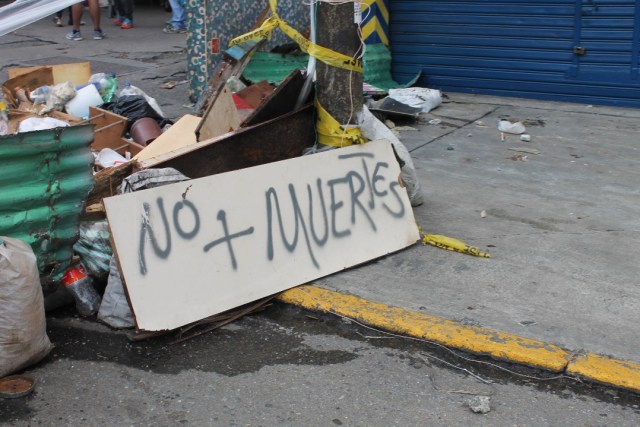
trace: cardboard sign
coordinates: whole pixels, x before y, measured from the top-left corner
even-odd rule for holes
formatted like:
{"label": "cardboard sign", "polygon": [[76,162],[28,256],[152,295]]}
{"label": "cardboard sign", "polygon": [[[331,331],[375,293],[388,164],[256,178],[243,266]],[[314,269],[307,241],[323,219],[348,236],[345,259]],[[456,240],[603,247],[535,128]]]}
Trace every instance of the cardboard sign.
{"label": "cardboard sign", "polygon": [[115,247],[138,328],[152,331],[177,328],[184,325],[407,247],[420,238],[406,192],[399,182],[400,170],[389,142],[381,140],[364,144],[202,178],[104,199]]}

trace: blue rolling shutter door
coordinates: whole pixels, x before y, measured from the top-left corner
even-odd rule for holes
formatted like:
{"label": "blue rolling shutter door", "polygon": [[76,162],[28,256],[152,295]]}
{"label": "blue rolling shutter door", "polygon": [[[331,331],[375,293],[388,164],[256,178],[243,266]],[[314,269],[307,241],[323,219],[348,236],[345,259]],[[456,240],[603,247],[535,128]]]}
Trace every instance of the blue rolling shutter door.
{"label": "blue rolling shutter door", "polygon": [[390,26],[394,76],[399,81],[407,81],[421,69],[423,74],[417,85],[446,90],[565,101],[640,107],[640,79],[638,75],[638,57],[640,53],[640,0],[534,0],[518,1],[496,0],[450,0],[444,1],[426,0],[412,1],[392,0]]}

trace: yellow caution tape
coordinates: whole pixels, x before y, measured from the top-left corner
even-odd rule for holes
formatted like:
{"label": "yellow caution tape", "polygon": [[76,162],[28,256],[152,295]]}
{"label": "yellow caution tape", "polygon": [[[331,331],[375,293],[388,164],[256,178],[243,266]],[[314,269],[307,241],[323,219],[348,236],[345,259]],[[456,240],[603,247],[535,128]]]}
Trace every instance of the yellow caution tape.
{"label": "yellow caution tape", "polygon": [[317,114],[316,129],[318,136],[318,142],[323,145],[338,147],[343,147],[355,144],[364,144],[367,140],[362,134],[359,128],[345,128],[323,108],[316,97],[315,103]]}
{"label": "yellow caution tape", "polygon": [[475,246],[469,245],[464,242],[457,239],[441,235],[425,234],[420,227],[418,227],[420,233],[423,237],[422,241],[424,245],[431,245],[443,249],[468,254],[474,256],[487,258],[491,258],[491,254],[482,252]]}
{"label": "yellow caution tape", "polygon": [[363,73],[362,59],[357,59],[318,45],[311,42],[296,30],[284,21],[280,19],[276,11],[277,7],[277,0],[269,0],[270,8],[273,16],[264,21],[260,28],[235,38],[229,42],[229,46],[233,46],[239,44],[249,41],[261,39],[271,39],[272,31],[276,28],[280,28],[286,35],[297,43],[302,51],[314,57],[328,65],[335,67]]}

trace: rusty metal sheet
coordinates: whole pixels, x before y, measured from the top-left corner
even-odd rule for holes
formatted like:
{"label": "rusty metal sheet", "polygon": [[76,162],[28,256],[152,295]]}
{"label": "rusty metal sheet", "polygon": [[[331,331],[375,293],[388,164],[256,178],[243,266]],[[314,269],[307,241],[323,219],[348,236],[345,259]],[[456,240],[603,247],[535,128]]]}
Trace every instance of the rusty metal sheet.
{"label": "rusty metal sheet", "polygon": [[294,70],[291,73],[262,104],[258,106],[250,116],[244,121],[243,126],[251,126],[277,117],[290,112],[294,109],[297,99],[303,87],[305,78],[300,70]]}
{"label": "rusty metal sheet", "polygon": [[250,127],[240,129],[232,133],[221,137],[203,141],[196,145],[192,145],[170,158],[160,160],[156,159],[140,162],[140,166],[144,168],[153,167],[172,167],[191,178],[197,178],[287,159],[300,156],[304,148],[312,146],[315,141],[314,110],[310,104],[298,110],[269,121]]}

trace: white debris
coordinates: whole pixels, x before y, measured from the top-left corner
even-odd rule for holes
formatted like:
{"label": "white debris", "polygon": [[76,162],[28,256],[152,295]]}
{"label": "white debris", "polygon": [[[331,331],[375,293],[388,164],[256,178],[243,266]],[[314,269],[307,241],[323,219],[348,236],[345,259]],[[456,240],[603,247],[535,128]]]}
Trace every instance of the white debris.
{"label": "white debris", "polygon": [[490,404],[490,396],[475,396],[467,401],[468,407],[475,413],[486,414],[491,411]]}

